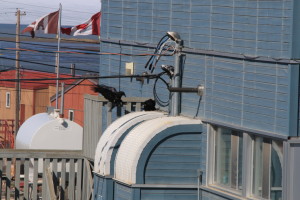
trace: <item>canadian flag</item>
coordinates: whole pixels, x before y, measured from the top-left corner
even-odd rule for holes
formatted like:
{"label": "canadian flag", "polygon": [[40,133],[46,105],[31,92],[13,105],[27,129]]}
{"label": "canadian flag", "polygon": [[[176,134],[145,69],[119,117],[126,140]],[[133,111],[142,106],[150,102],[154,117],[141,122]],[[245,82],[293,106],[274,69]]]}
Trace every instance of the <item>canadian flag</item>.
{"label": "canadian flag", "polygon": [[83,23],[79,25],[72,27],[65,28],[61,28],[61,32],[64,34],[75,36],[84,35],[96,35],[100,36],[100,22],[101,12],[97,12],[99,13],[94,14],[90,19]]}
{"label": "canadian flag", "polygon": [[58,24],[59,14],[59,10],[54,12],[53,12],[42,17],[38,19],[26,27],[21,33],[30,32],[32,37],[34,37],[36,33],[51,34],[57,34]]}

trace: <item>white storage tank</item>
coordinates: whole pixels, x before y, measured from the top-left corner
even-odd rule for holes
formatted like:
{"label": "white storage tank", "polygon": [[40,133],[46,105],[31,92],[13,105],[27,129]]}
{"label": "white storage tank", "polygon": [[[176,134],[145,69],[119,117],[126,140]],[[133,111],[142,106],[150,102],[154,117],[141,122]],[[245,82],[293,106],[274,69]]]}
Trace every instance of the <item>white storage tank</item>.
{"label": "white storage tank", "polygon": [[75,122],[65,119],[59,117],[59,110],[55,110],[54,113],[49,114],[47,113],[43,113],[37,114],[31,117],[23,123],[18,132],[16,139],[16,149],[36,149],[59,150],[82,150],[83,128]]}

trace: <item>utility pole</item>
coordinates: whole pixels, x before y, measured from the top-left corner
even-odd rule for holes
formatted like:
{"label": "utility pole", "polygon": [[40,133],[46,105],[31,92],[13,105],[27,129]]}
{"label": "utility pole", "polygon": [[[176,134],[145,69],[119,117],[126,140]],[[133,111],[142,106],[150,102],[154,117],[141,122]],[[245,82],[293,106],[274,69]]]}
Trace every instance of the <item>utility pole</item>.
{"label": "utility pole", "polygon": [[15,129],[14,140],[15,142],[17,131],[18,133],[19,127],[19,121],[20,103],[20,99],[21,94],[20,89],[20,65],[19,61],[20,51],[19,53],[20,45],[20,16],[22,15],[26,15],[26,13],[25,12],[21,13],[20,9],[17,9],[16,16],[17,16],[16,31],[16,64],[15,62],[16,68],[16,80],[17,78],[16,87],[16,101],[15,120]]}

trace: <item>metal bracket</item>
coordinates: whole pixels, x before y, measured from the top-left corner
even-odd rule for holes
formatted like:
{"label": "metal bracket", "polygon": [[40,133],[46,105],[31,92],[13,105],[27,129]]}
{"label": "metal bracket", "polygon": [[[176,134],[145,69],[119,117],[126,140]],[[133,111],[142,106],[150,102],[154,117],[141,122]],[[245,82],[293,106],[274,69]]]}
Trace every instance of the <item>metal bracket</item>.
{"label": "metal bracket", "polygon": [[[137,81],[141,82],[141,84],[144,84],[145,79],[147,79],[147,83],[149,83],[149,78],[147,77],[148,78],[142,77],[137,77],[136,80]],[[145,76],[149,74],[147,72],[143,72],[142,75],[143,76]]]}
{"label": "metal bracket", "polygon": [[204,86],[202,85],[200,85],[196,88],[186,88],[170,87],[168,88],[170,92],[174,92],[187,93],[197,93],[198,96],[203,96],[204,92]]}

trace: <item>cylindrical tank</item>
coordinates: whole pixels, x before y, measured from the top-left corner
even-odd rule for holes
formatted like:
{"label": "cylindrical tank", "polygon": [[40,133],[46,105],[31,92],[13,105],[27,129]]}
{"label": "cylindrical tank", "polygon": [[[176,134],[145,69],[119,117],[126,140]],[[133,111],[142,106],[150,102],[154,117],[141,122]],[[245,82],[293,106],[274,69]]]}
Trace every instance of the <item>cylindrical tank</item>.
{"label": "cylindrical tank", "polygon": [[83,128],[75,122],[65,119],[59,117],[59,111],[55,109],[54,113],[49,114],[47,113],[43,113],[37,114],[31,117],[23,123],[18,132],[16,138],[16,149],[36,149],[59,150],[82,150],[82,144]]}

